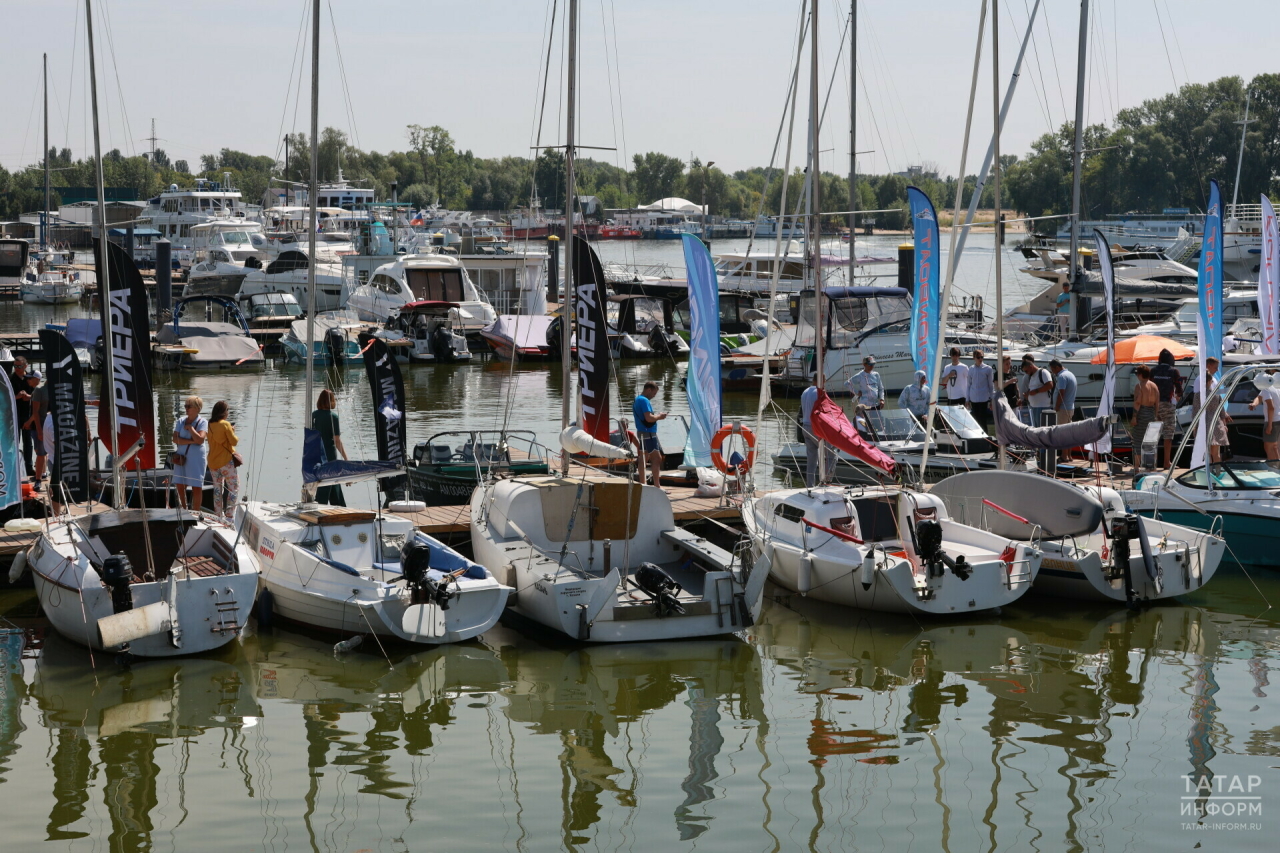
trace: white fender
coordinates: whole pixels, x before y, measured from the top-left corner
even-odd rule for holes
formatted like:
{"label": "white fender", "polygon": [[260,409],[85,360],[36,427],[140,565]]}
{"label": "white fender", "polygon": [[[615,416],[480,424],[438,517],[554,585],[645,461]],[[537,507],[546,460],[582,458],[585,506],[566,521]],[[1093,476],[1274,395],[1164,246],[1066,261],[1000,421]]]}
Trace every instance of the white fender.
{"label": "white fender", "polygon": [[27,567],[27,557],[25,551],[19,551],[14,557],[8,577],[11,584],[16,583],[24,574]]}
{"label": "white fender", "polygon": [[875,550],[870,548],[864,556],[858,572],[858,579],[862,586],[864,591],[869,590],[874,581],[876,567]]}
{"label": "white fender", "polygon": [[813,563],[813,557],[809,552],[805,552],[799,559],[797,570],[797,578],[796,582],[797,592],[806,596],[812,587]]}
{"label": "white fender", "polygon": [[102,646],[106,649],[113,649],[135,640],[169,631],[173,625],[173,615],[171,605],[166,601],[159,601],[154,603],[116,614],[100,618],[97,623]]}

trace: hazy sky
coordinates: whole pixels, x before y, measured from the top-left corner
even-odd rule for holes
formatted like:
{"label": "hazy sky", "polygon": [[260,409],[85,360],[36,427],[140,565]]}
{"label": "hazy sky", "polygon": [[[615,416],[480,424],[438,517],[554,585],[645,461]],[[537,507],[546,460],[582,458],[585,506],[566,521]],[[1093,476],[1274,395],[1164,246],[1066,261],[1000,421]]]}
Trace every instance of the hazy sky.
{"label": "hazy sky", "polygon": [[[729,170],[768,163],[795,54],[799,0],[582,0],[580,143],[620,149],[590,155],[629,164],[630,154],[653,150],[712,161]],[[460,146],[480,156],[527,155],[539,113],[537,94],[551,0],[436,2],[425,0],[323,0],[321,122],[347,131],[367,150],[406,149],[406,124],[442,125]],[[153,117],[161,149],[197,168],[199,156],[225,147],[278,156],[281,131],[308,129],[309,65],[295,49],[310,0],[96,0],[100,95],[104,103],[103,150],[146,151]],[[952,175],[957,171],[978,19],[979,0],[862,0],[859,7],[859,141],[861,170],[879,172],[931,161]],[[1093,0],[1087,121],[1109,121],[1117,110],[1187,83],[1275,70],[1275,0],[1234,0],[1229,4],[1182,0]],[[0,53],[5,59],[5,120],[0,123],[0,164],[11,170],[36,161],[40,147],[40,56],[49,53],[51,143],[81,156],[90,148],[83,4],[74,0],[6,3]],[[1062,122],[1073,108],[1079,0],[1045,0],[1002,142],[1005,153],[1024,153],[1034,138]],[[824,169],[848,169],[848,47],[840,60],[823,135]],[[1007,82],[1033,0],[1000,0],[1001,78]],[[849,11],[849,3],[819,0],[823,97]],[[543,142],[562,138],[563,53],[558,38],[552,55]],[[992,101],[988,28],[969,171],[990,137]],[[345,67],[346,98],[335,48],[334,28]],[[803,145],[803,113],[797,121],[797,152]],[[800,88],[803,105],[808,76],[807,55]]]}

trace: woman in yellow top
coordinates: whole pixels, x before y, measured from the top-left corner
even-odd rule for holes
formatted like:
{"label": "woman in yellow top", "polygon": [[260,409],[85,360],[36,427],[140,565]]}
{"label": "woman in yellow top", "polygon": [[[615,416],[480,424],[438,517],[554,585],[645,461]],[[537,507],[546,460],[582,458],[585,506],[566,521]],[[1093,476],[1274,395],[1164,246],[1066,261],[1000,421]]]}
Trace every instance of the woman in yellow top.
{"label": "woman in yellow top", "polygon": [[[208,464],[213,481],[215,514],[231,520],[238,497],[238,472],[235,460],[235,447],[238,443],[238,438],[231,423],[226,420],[229,410],[228,404],[221,400],[214,404],[208,427]],[[224,488],[229,498],[224,503]]]}

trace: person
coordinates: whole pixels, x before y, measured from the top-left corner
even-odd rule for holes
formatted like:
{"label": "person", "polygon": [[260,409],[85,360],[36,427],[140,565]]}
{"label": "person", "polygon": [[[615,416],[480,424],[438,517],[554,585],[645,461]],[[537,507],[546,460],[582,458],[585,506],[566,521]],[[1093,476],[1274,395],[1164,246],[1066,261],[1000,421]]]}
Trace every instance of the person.
{"label": "person", "polygon": [[[1215,375],[1219,365],[1218,359],[1210,357],[1205,360],[1205,373],[1201,380],[1199,388],[1195,396],[1197,419],[1202,408],[1209,423],[1213,423],[1217,412],[1221,407],[1221,397],[1216,392],[1218,381]],[[1211,462],[1221,462],[1221,448],[1229,445],[1228,425],[1233,421],[1226,412],[1222,412],[1221,417],[1217,418],[1209,439],[1209,453]]]}
{"label": "person", "polygon": [[820,470],[821,452],[821,444],[811,430],[811,416],[818,397],[817,376],[816,372],[811,374],[811,383],[800,396],[800,429],[806,452],[805,483],[807,488],[812,488],[821,482]]}
{"label": "person", "polygon": [[1023,356],[1021,368],[1025,378],[1025,389],[1022,394],[1021,403],[1030,407],[1031,426],[1040,426],[1042,413],[1050,408],[1053,385],[1052,376],[1047,369],[1037,367],[1034,356],[1028,354]]}
{"label": "person", "polygon": [[1249,404],[1250,410],[1256,409],[1259,405],[1263,406],[1264,421],[1262,433],[1262,439],[1265,456],[1268,461],[1280,460],[1280,389],[1274,384],[1279,378],[1274,370],[1268,370],[1265,376],[1254,381],[1261,389],[1259,393]]}
{"label": "person", "polygon": [[876,361],[874,356],[868,355],[863,360],[863,371],[856,374],[846,381],[846,387],[854,399],[855,407],[861,405],[869,409],[882,409],[885,401],[884,385],[880,375],[875,369]]}
{"label": "person", "polygon": [[1162,422],[1162,434],[1165,466],[1171,466],[1173,457],[1172,444],[1176,428],[1176,409],[1184,392],[1183,385],[1183,378],[1175,366],[1175,360],[1170,350],[1166,348],[1159,353],[1156,367],[1152,371],[1152,380],[1157,387],[1159,398],[1157,416]]}
{"label": "person", "polygon": [[1053,405],[1059,424],[1070,423],[1074,416],[1075,405],[1077,390],[1077,380],[1073,373],[1066,369],[1057,358],[1050,360],[1049,368],[1054,380]]}
{"label": "person", "polygon": [[[42,426],[42,441],[45,451],[45,457],[50,471],[56,471],[55,459],[56,449],[56,434],[53,421],[52,411],[48,410],[45,414]],[[51,481],[49,497],[52,507],[52,511],[55,516],[62,514],[64,504],[60,502],[61,492],[60,483]]]}
{"label": "person", "polygon": [[[312,428],[320,433],[326,460],[337,460],[339,453],[345,461],[348,457],[341,439],[339,418],[335,411],[336,397],[330,389],[323,389],[318,396],[312,418]],[[316,502],[339,506],[346,506],[344,495],[340,484],[330,484],[318,488],[316,495]]]}
{"label": "person", "polygon": [[1134,411],[1130,423],[1135,466],[1139,457],[1147,427],[1156,417],[1159,395],[1158,388],[1151,380],[1151,369],[1146,365],[1139,365],[1135,371],[1139,381],[1134,389]]}
{"label": "person", "polygon": [[967,399],[974,418],[985,432],[992,420],[991,404],[995,394],[996,378],[994,369],[985,363],[985,356],[981,349],[975,349],[972,354],[974,363],[969,372]]}
{"label": "person", "polygon": [[31,370],[26,375],[29,398],[29,414],[23,425],[24,430],[29,431],[36,455],[34,472],[32,478],[36,492],[41,491],[41,484],[46,475],[47,453],[43,438],[43,417],[48,406],[48,388],[41,385],[42,374],[37,370]]}
{"label": "person", "polygon": [[201,397],[193,395],[184,399],[185,416],[176,423],[172,436],[175,447],[170,459],[173,463],[173,478],[179,507],[184,508],[188,506],[186,488],[192,489],[190,508],[198,513],[201,508],[208,451],[207,439],[208,421],[200,415],[203,405]]}
{"label": "person", "polygon": [[20,434],[20,451],[24,461],[24,476],[30,477],[34,470],[32,462],[32,436],[23,425],[30,419],[30,405],[31,395],[26,376],[28,363],[25,357],[17,356],[14,360],[12,370],[7,375],[13,391],[16,403],[17,423]]}
{"label": "person", "polygon": [[1058,331],[1061,338],[1066,339],[1069,332],[1070,302],[1071,284],[1065,280],[1062,284],[1062,291],[1056,298],[1057,313],[1056,315]]}
{"label": "person", "polygon": [[657,422],[668,417],[666,412],[655,412],[652,405],[652,399],[658,394],[658,383],[650,379],[644,383],[642,391],[634,400],[632,409],[636,432],[641,444],[640,475],[642,483],[646,477],[646,463],[654,485],[660,485],[660,476],[662,468],[663,452],[657,435]]}
{"label": "person", "polygon": [[1013,369],[1011,356],[1005,355],[1002,359],[1002,370],[1004,377],[1004,383],[1001,389],[1011,409],[1017,410],[1020,396],[1019,377]]}
{"label": "person", "polygon": [[915,375],[915,381],[901,390],[898,403],[900,408],[910,412],[923,422],[928,413],[931,390],[926,381],[927,377],[925,370],[916,370]]}
{"label": "person", "polygon": [[[214,404],[208,425],[208,466],[211,472],[214,491],[214,513],[231,520],[238,497],[238,468],[234,457],[238,438],[232,425],[227,419],[229,408],[225,401],[221,400]],[[224,502],[224,488],[227,496]]]}
{"label": "person", "polygon": [[969,376],[969,368],[960,361],[961,351],[958,347],[952,347],[949,354],[952,362],[943,368],[941,375],[941,380],[947,390],[947,404],[953,406],[965,406],[968,392]]}

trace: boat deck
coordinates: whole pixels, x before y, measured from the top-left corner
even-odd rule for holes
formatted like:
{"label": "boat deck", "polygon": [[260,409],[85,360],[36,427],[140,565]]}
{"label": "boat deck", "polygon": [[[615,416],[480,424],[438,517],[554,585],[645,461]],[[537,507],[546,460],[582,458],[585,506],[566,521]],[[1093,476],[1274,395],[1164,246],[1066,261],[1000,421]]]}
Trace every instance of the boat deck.
{"label": "boat deck", "polygon": [[[26,550],[36,541],[38,535],[37,531],[25,532],[11,532],[0,527],[0,557],[13,555]],[[70,513],[73,517],[77,517],[110,509],[106,504],[91,502],[92,503],[73,505],[70,509]]]}

